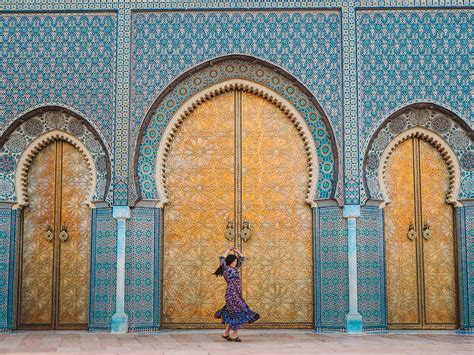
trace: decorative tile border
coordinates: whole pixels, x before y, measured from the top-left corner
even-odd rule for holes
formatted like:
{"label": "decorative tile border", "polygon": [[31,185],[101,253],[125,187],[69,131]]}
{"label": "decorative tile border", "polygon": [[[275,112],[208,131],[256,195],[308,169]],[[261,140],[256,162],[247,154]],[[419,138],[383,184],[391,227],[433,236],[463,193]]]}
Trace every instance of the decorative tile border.
{"label": "decorative tile border", "polygon": [[51,107],[32,111],[30,114],[22,118],[17,127],[10,127],[12,131],[7,131],[3,138],[6,140],[0,143],[0,200],[15,202],[20,198],[16,195],[15,182],[15,176],[18,164],[21,158],[28,150],[29,145],[42,136],[50,132],[55,131],[59,132],[63,131],[71,135],[83,144],[91,155],[95,163],[96,179],[96,188],[91,201],[99,201],[110,200],[109,189],[111,176],[111,169],[109,156],[105,146],[96,132],[84,119],[65,109],[60,107]]}

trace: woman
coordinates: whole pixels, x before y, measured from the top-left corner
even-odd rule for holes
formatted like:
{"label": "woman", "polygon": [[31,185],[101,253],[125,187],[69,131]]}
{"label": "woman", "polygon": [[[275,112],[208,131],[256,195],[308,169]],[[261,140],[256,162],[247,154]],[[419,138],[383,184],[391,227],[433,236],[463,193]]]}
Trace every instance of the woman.
{"label": "woman", "polygon": [[[242,324],[254,322],[259,319],[259,314],[252,311],[245,302],[242,297],[240,274],[239,270],[244,260],[243,256],[238,249],[232,248],[228,248],[220,258],[220,267],[215,271],[214,275],[219,276],[224,276],[227,283],[227,287],[225,295],[226,305],[216,312],[215,317],[222,319],[222,323],[225,324],[225,331],[222,336],[225,340],[240,342],[241,340],[238,336],[238,330]],[[233,250],[238,256],[232,254],[228,255]],[[233,333],[231,338],[229,334],[231,328]]]}

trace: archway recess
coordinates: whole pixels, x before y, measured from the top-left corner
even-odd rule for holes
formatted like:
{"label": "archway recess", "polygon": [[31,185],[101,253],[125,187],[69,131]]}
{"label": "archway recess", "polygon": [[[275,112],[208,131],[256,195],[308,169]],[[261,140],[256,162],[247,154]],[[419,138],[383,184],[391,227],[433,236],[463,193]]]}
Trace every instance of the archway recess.
{"label": "archway recess", "polygon": [[362,187],[362,198],[360,202],[364,203],[368,200],[382,201],[382,206],[385,206],[388,199],[385,186],[384,175],[387,160],[395,148],[405,140],[414,137],[422,138],[435,146],[447,162],[450,173],[450,190],[447,197],[447,202],[457,205],[459,200],[474,198],[474,168],[472,164],[474,154],[473,131],[464,121],[451,112],[441,107],[431,103],[419,103],[402,108],[389,117],[378,129],[370,141],[364,157],[363,166],[364,183]]}
{"label": "archway recess", "polygon": [[133,181],[136,186],[131,187],[131,202],[149,201],[156,206],[161,206],[166,199],[165,187],[156,176],[162,169],[157,165],[167,159],[160,156],[160,150],[166,151],[166,135],[173,131],[174,122],[179,122],[193,107],[209,95],[228,90],[232,86],[244,90],[253,91],[273,102],[277,103],[286,110],[295,124],[303,135],[312,136],[313,143],[307,143],[315,147],[317,154],[310,153],[313,162],[318,161],[317,171],[314,163],[311,168],[313,185],[309,190],[309,197],[314,205],[317,201],[341,196],[337,152],[334,136],[328,120],[322,109],[306,88],[289,75],[277,67],[252,57],[242,56],[230,56],[205,63],[185,74],[174,82],[157,99],[151,107],[144,121],[135,153],[134,165],[135,177]]}

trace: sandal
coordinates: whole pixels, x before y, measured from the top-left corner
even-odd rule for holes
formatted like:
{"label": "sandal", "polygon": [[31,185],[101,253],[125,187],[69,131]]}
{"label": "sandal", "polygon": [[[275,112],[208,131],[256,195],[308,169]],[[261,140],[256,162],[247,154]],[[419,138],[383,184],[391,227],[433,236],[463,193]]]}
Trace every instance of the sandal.
{"label": "sandal", "polygon": [[241,342],[241,339],[239,337],[233,338],[228,337],[230,338],[230,341],[239,342]]}
{"label": "sandal", "polygon": [[223,336],[220,336],[228,341],[232,341],[231,337],[228,335],[221,335]]}

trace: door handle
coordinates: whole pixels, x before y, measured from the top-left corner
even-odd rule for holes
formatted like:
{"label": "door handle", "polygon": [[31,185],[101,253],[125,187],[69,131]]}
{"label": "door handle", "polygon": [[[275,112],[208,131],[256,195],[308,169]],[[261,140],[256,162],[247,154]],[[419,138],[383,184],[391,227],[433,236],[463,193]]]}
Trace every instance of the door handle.
{"label": "door handle", "polygon": [[234,221],[230,220],[229,219],[226,226],[225,237],[228,241],[233,241],[235,236],[235,234]]}
{"label": "door handle", "polygon": [[50,224],[47,229],[46,235],[45,239],[50,242],[54,239],[54,235],[53,228]]}
{"label": "door handle", "polygon": [[242,229],[240,233],[241,238],[242,238],[245,242],[249,240],[251,236],[250,231],[250,223],[244,219]]}
{"label": "door handle", "polygon": [[422,232],[423,237],[425,240],[429,240],[431,238],[431,234],[430,227],[428,223],[425,223],[423,229],[423,234]]}
{"label": "door handle", "polygon": [[59,234],[59,239],[64,242],[66,242],[67,241],[69,237],[68,233],[68,229],[67,227],[63,225],[62,228],[61,232]]}
{"label": "door handle", "polygon": [[408,239],[412,241],[416,239],[416,232],[412,223],[411,225],[410,223],[407,235]]}

